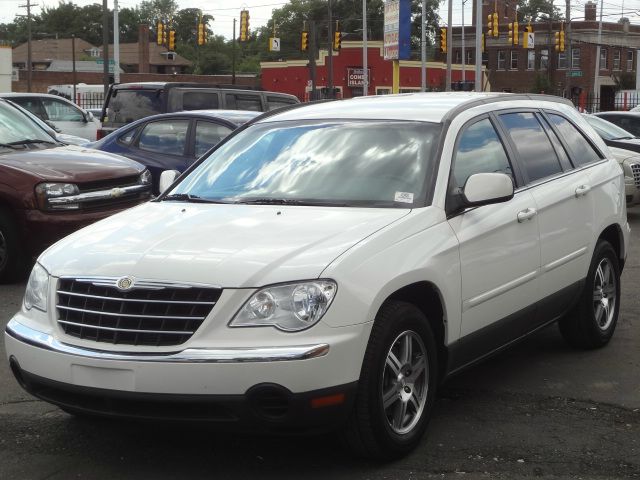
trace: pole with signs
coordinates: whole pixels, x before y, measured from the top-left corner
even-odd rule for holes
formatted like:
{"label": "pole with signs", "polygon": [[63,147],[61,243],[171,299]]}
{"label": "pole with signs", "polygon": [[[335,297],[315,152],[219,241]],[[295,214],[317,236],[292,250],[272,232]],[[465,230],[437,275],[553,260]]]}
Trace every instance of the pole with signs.
{"label": "pole with signs", "polygon": [[421,91],[424,92],[426,91],[427,80],[426,53],[426,0],[422,0],[421,23]]}
{"label": "pole with signs", "polygon": [[477,93],[483,91],[482,78],[482,16],[482,0],[476,0],[475,36],[475,76],[474,80],[475,84],[474,88]]}
{"label": "pole with signs", "polygon": [[363,54],[362,52],[363,60],[363,96],[367,96],[368,94],[369,77],[368,74],[368,43],[367,20],[367,4],[366,0],[363,0],[362,13],[363,11]]}
{"label": "pole with signs", "polygon": [[384,59],[393,61],[393,82],[392,93],[399,93],[399,79],[400,75],[399,62],[410,58],[410,33],[411,21],[410,0],[391,0],[384,3],[384,41],[383,45]]}
{"label": "pole with signs", "polygon": [[452,71],[452,50],[453,52],[452,43],[452,24],[453,20],[452,7],[452,0],[448,0],[448,19],[447,40],[447,44],[450,48],[447,48],[446,57],[447,66],[446,73],[446,78],[445,91],[451,91]]}

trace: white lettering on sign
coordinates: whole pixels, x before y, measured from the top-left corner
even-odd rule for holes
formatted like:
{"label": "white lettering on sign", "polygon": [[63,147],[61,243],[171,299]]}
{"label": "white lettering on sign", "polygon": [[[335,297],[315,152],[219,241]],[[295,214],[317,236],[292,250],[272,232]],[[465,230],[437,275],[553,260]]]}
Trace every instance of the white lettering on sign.
{"label": "white lettering on sign", "polygon": [[[364,87],[364,70],[361,68],[347,68],[347,86],[352,87]],[[369,79],[371,75],[370,69],[367,69]]]}
{"label": "white lettering on sign", "polygon": [[384,32],[383,43],[384,59],[389,60],[397,60],[399,55],[399,24],[400,4],[398,0],[389,1],[384,4]]}

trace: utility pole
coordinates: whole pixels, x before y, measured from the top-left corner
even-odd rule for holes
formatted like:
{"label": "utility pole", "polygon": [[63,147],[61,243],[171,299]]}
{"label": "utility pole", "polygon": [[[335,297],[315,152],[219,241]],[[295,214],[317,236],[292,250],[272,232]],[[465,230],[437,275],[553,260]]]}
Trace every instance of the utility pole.
{"label": "utility pole", "polygon": [[76,91],[76,86],[77,82],[76,75],[76,69],[75,46],[75,34],[72,34],[72,69],[73,91],[73,102],[75,103],[77,102]]}
{"label": "utility pole", "polygon": [[108,50],[109,42],[109,30],[108,32],[109,19],[108,4],[107,0],[103,0],[103,75],[104,97],[106,99],[107,94],[109,87],[109,54]]}
{"label": "utility pole", "polygon": [[466,61],[465,56],[465,26],[464,13],[466,0],[462,0],[462,16],[461,39],[461,47],[462,65],[461,78],[464,89],[464,84],[466,80],[465,75],[465,65]]}
{"label": "utility pole", "polygon": [[328,0],[328,65],[328,78],[327,83],[329,98],[335,99],[333,87],[333,32],[332,9],[332,0]]}
{"label": "utility pole", "polygon": [[476,0],[475,36],[475,84],[474,88],[477,93],[483,91],[482,72],[482,8],[483,0]]}
{"label": "utility pole", "polygon": [[114,0],[114,49],[113,53],[114,61],[114,83],[120,83],[119,52],[119,13],[118,0]]}
{"label": "utility pole", "polygon": [[426,31],[425,27],[426,23],[426,0],[421,0],[422,5],[421,12],[421,91],[426,92],[427,81],[426,74]]}
{"label": "utility pole", "polygon": [[232,49],[232,85],[235,85],[236,74],[235,70],[236,64],[236,47],[235,49],[236,43],[236,18],[234,18],[233,21],[233,28]]}
{"label": "utility pole", "polygon": [[571,33],[570,0],[566,0],[566,22],[567,26],[566,30],[567,38],[567,49],[565,49],[565,57],[567,60],[567,65],[565,87],[569,99],[573,100],[571,91],[570,82],[571,77],[570,76],[572,57],[571,37]]}
{"label": "utility pole", "polygon": [[27,0],[26,5],[20,5],[20,8],[26,8],[27,12],[27,33],[28,37],[27,48],[27,88],[28,92],[32,92],[32,40],[31,19],[32,21],[31,12],[31,8],[38,5],[36,4],[32,4],[30,0]]}
{"label": "utility pole", "polygon": [[368,87],[369,83],[368,72],[368,43],[367,20],[367,1],[363,0],[362,12],[363,18],[363,59],[363,96],[368,96]]}
{"label": "utility pole", "polygon": [[310,101],[316,100],[316,87],[317,89],[316,80],[316,48],[317,44],[316,39],[316,28],[315,21],[311,20],[309,23],[309,46],[308,50],[309,64],[311,85],[311,89]]}
{"label": "utility pole", "polygon": [[448,0],[448,17],[447,40],[447,45],[446,60],[447,64],[446,75],[446,80],[445,91],[451,91],[452,71],[452,25],[453,21],[452,12],[452,0]]}
{"label": "utility pole", "polygon": [[599,96],[599,81],[598,81],[600,66],[600,53],[602,41],[602,29],[603,7],[603,0],[600,1],[599,21],[598,30],[597,45],[596,54],[595,71],[593,91],[594,98],[593,99],[592,112],[595,111],[599,111],[599,108],[596,110],[596,106],[595,104],[596,100]]}

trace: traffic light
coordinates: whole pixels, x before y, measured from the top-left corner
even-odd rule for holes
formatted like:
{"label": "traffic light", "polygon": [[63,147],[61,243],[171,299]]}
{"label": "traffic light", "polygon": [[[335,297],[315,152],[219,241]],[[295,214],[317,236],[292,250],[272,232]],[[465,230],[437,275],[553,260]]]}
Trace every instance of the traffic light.
{"label": "traffic light", "polygon": [[484,32],[481,37],[481,52],[484,53],[486,48],[486,39]]}
{"label": "traffic light", "polygon": [[555,51],[560,51],[560,34],[559,32],[555,32],[554,37],[555,35]]}
{"label": "traffic light", "polygon": [[498,18],[498,14],[499,13],[495,12],[493,14],[493,20],[492,24],[493,28],[493,36],[497,38],[498,36],[499,38],[499,31]]}
{"label": "traffic light", "polygon": [[334,34],[333,50],[338,51],[341,49],[341,46],[342,32],[335,31]]}
{"label": "traffic light", "polygon": [[487,17],[487,32],[489,36],[493,36],[493,14],[489,14]]}
{"label": "traffic light", "polygon": [[175,30],[170,30],[169,33],[168,46],[168,50],[170,51],[174,51],[175,49]]}
{"label": "traffic light", "polygon": [[447,29],[446,27],[439,29],[441,30],[440,39],[440,48],[442,53],[446,53],[447,51]]}
{"label": "traffic light", "polygon": [[162,21],[158,21],[156,30],[157,36],[157,42],[158,46],[163,44],[164,36],[164,26]]}
{"label": "traffic light", "polygon": [[205,31],[205,27],[204,23],[200,22],[199,21],[198,25],[197,44],[200,46],[205,44],[206,40]]}
{"label": "traffic light", "polygon": [[304,30],[301,34],[301,51],[304,51],[302,52],[308,51],[309,45],[308,32]]}
{"label": "traffic light", "polygon": [[242,10],[240,17],[240,41],[243,42],[247,41],[249,37],[249,10]]}
{"label": "traffic light", "polygon": [[563,26],[561,30],[559,33],[560,33],[559,38],[559,50],[560,52],[564,52],[565,50],[565,34]]}
{"label": "traffic light", "polygon": [[508,41],[513,45],[518,45],[519,43],[519,29],[518,22],[516,21],[508,24]]}

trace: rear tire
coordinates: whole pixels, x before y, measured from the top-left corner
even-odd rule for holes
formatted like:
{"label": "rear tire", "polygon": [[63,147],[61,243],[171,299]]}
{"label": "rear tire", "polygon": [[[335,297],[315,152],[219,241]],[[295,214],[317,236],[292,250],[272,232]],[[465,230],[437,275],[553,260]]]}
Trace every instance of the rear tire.
{"label": "rear tire", "polygon": [[435,339],[427,319],[420,309],[406,302],[391,301],[383,305],[376,318],[369,340],[363,363],[354,410],[345,429],[344,436],[347,445],[361,456],[379,460],[388,460],[404,456],[418,445],[427,427],[435,397],[438,369]]}
{"label": "rear tire", "polygon": [[610,340],[615,330],[619,313],[620,299],[620,272],[618,259],[616,253],[611,244],[601,239],[596,246],[582,293],[576,306],[563,318],[559,322],[560,330],[565,340],[572,346],[585,349],[599,348],[607,344]]}
{"label": "rear tire", "polygon": [[21,279],[25,273],[25,265],[24,256],[20,244],[20,240],[18,234],[18,230],[9,213],[6,209],[0,207],[0,283],[7,283]]}

